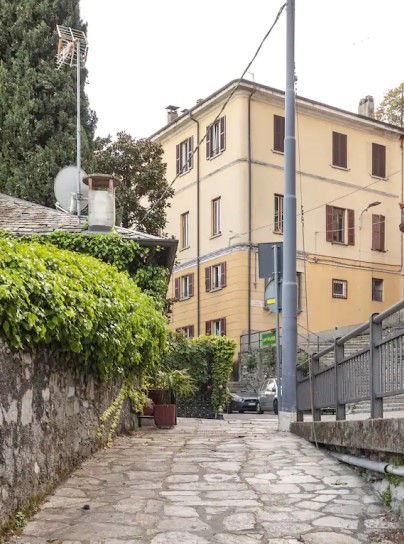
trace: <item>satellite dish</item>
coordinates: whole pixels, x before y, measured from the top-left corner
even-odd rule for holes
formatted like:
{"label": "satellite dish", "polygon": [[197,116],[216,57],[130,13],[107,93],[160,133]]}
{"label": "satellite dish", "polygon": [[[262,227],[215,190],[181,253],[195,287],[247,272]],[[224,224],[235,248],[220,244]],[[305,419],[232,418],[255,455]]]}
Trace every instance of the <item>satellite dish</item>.
{"label": "satellite dish", "polygon": [[[77,193],[77,167],[73,166],[67,166],[60,170],[55,179],[54,184],[54,192],[57,202],[62,209],[71,213],[77,213],[75,194]],[[80,211],[84,210],[88,204],[87,197],[88,199],[88,187],[81,181],[88,175],[81,169],[81,175],[80,190],[81,196],[80,207]]]}

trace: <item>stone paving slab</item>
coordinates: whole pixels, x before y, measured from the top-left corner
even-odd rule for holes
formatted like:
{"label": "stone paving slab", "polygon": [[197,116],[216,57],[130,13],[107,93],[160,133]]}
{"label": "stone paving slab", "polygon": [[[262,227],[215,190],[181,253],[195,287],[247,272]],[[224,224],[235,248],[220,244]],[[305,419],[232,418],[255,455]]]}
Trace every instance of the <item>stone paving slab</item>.
{"label": "stone paving slab", "polygon": [[[353,544],[382,542],[376,532],[402,531],[404,526],[381,504],[370,486],[349,467],[340,463],[297,436],[277,432],[275,422],[243,421],[179,420],[179,425],[171,430],[144,429],[130,436],[117,438],[112,448],[98,452],[84,463],[47,501],[26,527],[22,536],[13,538],[10,543],[19,544],[237,544]],[[391,542],[385,537],[384,544]]]}

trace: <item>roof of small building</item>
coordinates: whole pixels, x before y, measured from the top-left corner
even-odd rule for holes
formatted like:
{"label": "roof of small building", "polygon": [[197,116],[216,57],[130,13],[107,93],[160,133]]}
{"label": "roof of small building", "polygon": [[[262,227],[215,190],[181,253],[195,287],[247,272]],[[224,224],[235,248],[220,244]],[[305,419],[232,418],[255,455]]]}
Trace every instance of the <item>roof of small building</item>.
{"label": "roof of small building", "polygon": [[[59,230],[70,232],[83,233],[90,233],[87,227],[87,222],[85,218],[80,219],[76,216],[68,213],[0,193],[0,230],[8,231],[20,236],[34,234],[40,234],[47,235]],[[178,241],[173,239],[169,239],[161,238],[134,230],[121,227],[116,227],[116,232],[121,235],[123,239],[133,240],[144,246],[159,246],[163,249],[160,253],[161,259],[159,263],[167,267],[171,270],[174,262]]]}

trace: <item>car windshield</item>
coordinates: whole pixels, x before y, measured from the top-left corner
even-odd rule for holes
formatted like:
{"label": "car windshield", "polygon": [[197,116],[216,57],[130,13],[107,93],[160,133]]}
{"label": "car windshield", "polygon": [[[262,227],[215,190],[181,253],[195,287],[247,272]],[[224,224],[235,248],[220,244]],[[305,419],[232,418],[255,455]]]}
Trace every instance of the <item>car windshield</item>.
{"label": "car windshield", "polygon": [[261,391],[271,391],[276,390],[276,384],[275,380],[271,379],[269,380],[265,380],[262,384],[260,388]]}

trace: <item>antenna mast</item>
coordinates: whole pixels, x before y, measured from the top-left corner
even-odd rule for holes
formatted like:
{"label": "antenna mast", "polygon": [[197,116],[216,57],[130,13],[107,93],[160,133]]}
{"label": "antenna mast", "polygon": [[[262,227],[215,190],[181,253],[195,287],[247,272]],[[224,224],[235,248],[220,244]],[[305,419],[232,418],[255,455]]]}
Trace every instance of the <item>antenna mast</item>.
{"label": "antenna mast", "polygon": [[59,38],[56,65],[59,70],[63,65],[76,66],[77,70],[77,88],[76,92],[77,108],[77,121],[76,136],[77,158],[77,174],[76,193],[75,197],[76,201],[76,210],[78,218],[80,218],[81,184],[81,118],[80,114],[81,102],[81,68],[85,66],[88,50],[88,42],[86,34],[82,31],[59,25],[56,26]]}

